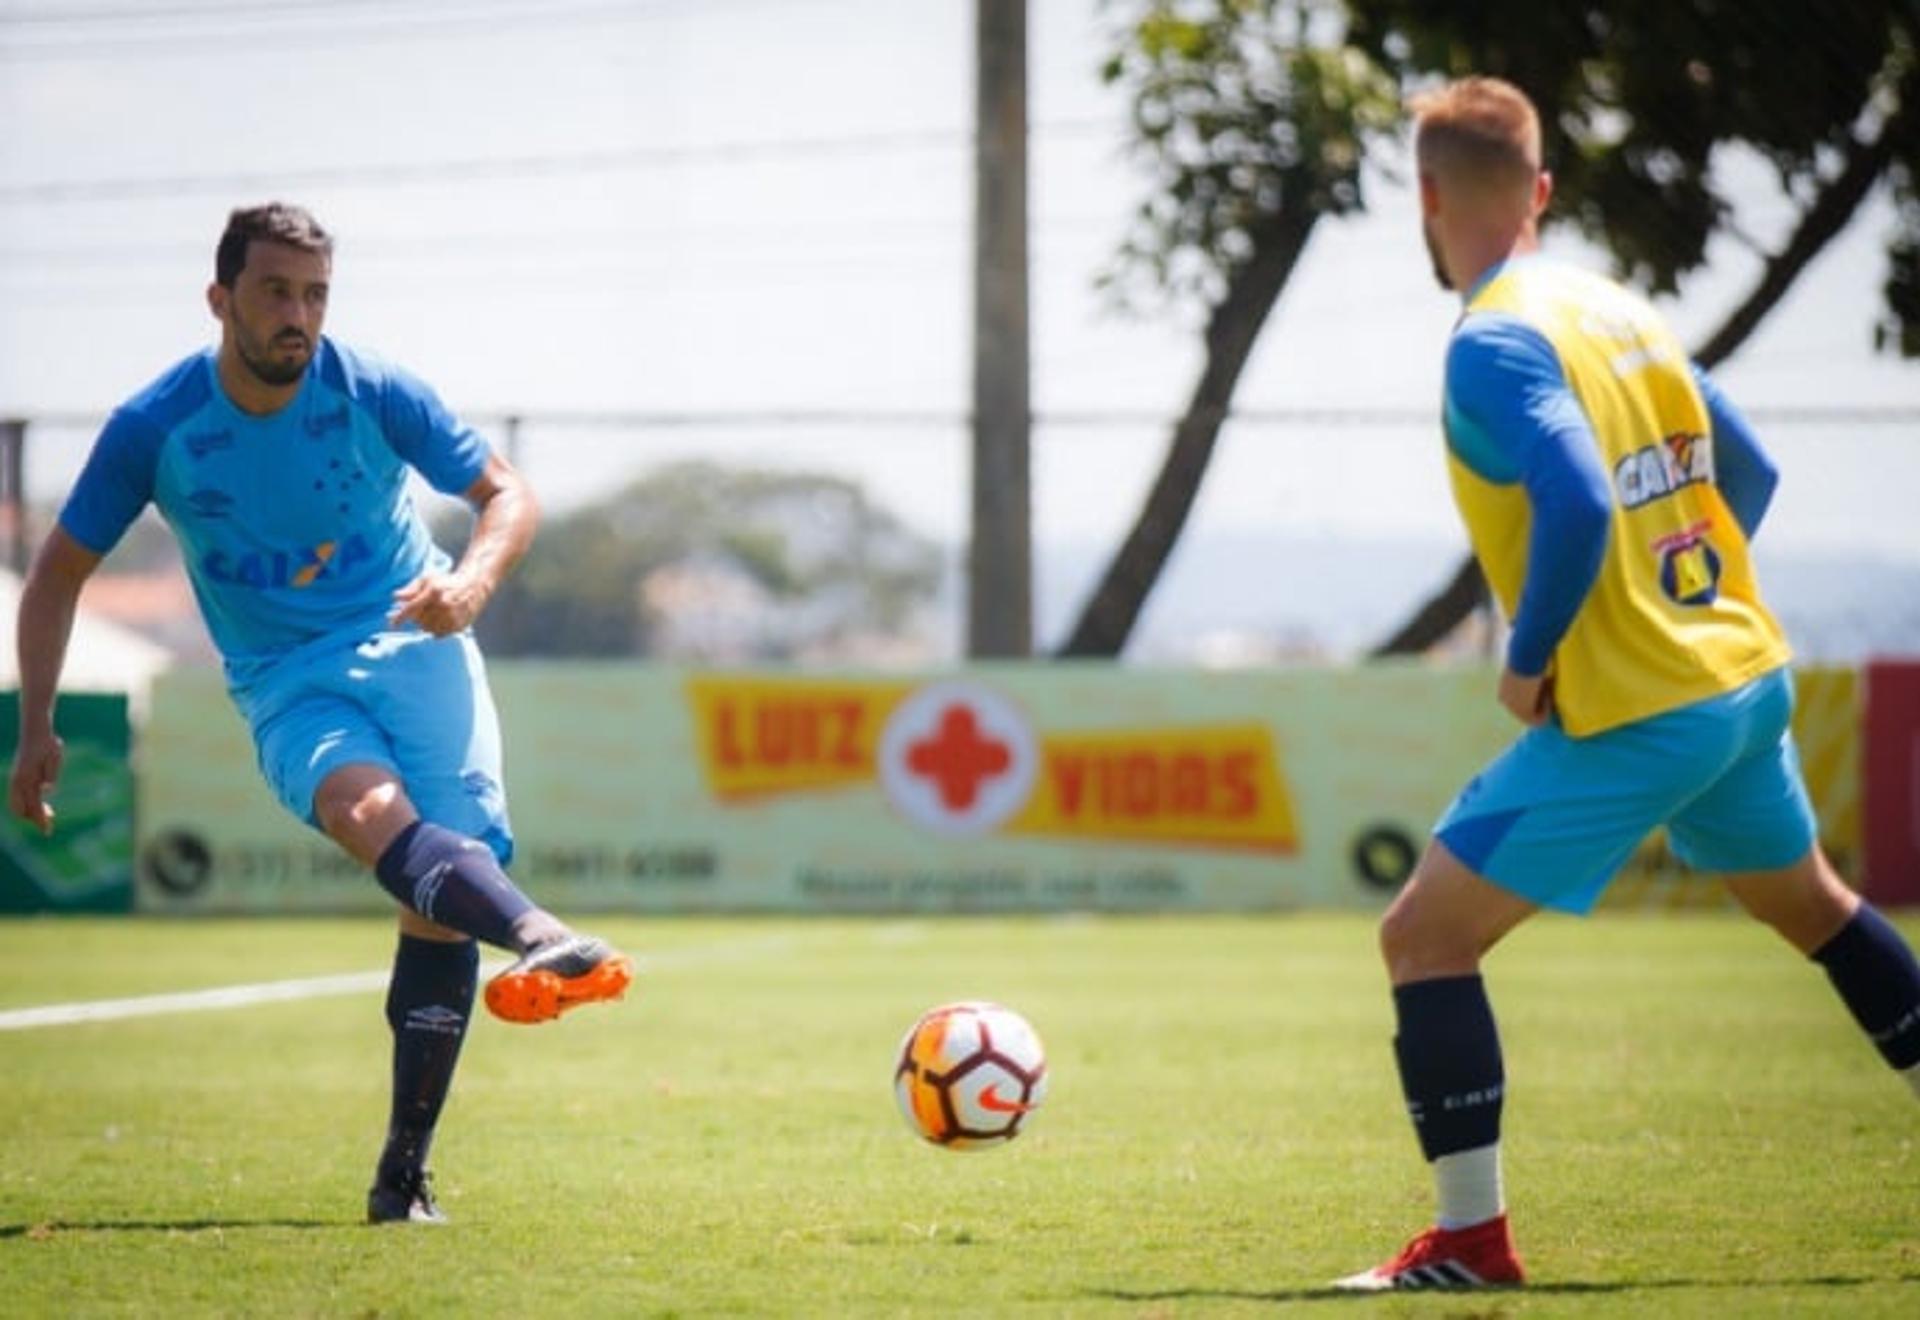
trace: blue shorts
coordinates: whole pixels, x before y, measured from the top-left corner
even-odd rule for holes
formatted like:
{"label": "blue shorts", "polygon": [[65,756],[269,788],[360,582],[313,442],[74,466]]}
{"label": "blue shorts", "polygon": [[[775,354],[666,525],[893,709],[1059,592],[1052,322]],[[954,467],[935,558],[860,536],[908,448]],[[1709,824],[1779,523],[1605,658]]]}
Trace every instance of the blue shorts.
{"label": "blue shorts", "polygon": [[282,804],[299,819],[318,828],[313,809],[315,793],[327,775],[348,764],[377,764],[396,774],[422,818],[485,842],[504,866],[512,859],[513,841],[504,792],[499,724],[478,648],[469,634],[440,638],[415,630],[378,633],[362,641],[324,644],[292,654],[232,689],[235,702],[251,728],[261,772]]}
{"label": "blue shorts", "polygon": [[1435,826],[1435,835],[1465,866],[1503,888],[1542,906],[1585,913],[1647,834],[1665,824],[1675,853],[1692,868],[1717,872],[1768,870],[1796,863],[1813,846],[1817,829],[1789,728],[1794,696],[1790,672],[1782,667],[1725,694],[1578,740],[1551,723],[1531,729],[1465,787]]}

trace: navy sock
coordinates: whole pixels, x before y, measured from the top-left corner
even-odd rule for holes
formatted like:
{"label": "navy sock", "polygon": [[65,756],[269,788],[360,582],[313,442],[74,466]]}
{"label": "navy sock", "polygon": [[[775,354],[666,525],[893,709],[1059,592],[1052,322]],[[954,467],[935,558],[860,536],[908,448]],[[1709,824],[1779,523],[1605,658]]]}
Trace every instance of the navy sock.
{"label": "navy sock", "polygon": [[1902,937],[1875,909],[1863,902],[1849,922],[1811,957],[1820,964],[1855,1019],[1892,1068],[1904,1070],[1920,1062],[1920,964]]}
{"label": "navy sock", "polygon": [[379,1161],[379,1178],[393,1182],[402,1173],[423,1168],[464,1040],[477,983],[478,947],[471,939],[455,943],[429,940],[402,934],[397,947],[385,1013],[394,1035],[391,1112],[386,1144]]}
{"label": "navy sock", "polygon": [[536,905],[512,883],[485,844],[423,820],[416,820],[398,835],[377,861],[376,873],[383,887],[409,909],[428,919],[499,947],[519,952],[512,924]]}
{"label": "navy sock", "polygon": [[1404,1093],[1424,1155],[1428,1161],[1497,1142],[1504,1085],[1503,1065],[1497,1030],[1480,975],[1416,981],[1393,989],[1398,1025],[1394,1046]]}

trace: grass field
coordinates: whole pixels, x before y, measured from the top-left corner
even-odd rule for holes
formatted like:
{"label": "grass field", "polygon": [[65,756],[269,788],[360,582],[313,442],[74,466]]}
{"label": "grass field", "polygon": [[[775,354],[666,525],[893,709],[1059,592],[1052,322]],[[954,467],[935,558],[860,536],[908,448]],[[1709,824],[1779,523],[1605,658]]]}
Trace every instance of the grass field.
{"label": "grass field", "polygon": [[[451,1227],[370,1229],[358,1222],[385,1115],[388,1037],[377,992],[0,1034],[0,1315],[1222,1315],[1300,1312],[1474,1316],[1920,1316],[1920,1110],[1855,1030],[1817,971],[1738,917],[1544,919],[1517,934],[1487,967],[1508,1057],[1507,1170],[1520,1247],[1538,1285],[1517,1293],[1348,1299],[1322,1293],[1324,1281],[1382,1258],[1429,1218],[1430,1192],[1390,1066],[1391,1015],[1368,920],[1358,917],[838,921],[609,920],[595,925],[647,958],[629,1001],[534,1029],[477,1023],[433,1159]],[[197,923],[99,920],[0,923],[0,1009],[382,968],[392,944],[390,923],[335,921]],[[1054,1079],[1046,1110],[1011,1149],[960,1156],[915,1141],[894,1111],[889,1073],[898,1036],[925,1006],[959,997],[997,997],[1025,1011],[1048,1040]]]}

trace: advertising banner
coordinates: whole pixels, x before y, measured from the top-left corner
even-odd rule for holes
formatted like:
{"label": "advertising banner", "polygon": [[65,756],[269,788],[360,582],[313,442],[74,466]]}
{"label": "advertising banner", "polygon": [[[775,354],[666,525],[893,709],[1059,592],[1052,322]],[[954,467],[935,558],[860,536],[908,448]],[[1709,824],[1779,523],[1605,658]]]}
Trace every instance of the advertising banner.
{"label": "advertising banner", "polygon": [[[0,812],[0,913],[48,912],[125,912],[133,906],[133,773],[129,761],[129,705],[123,695],[84,693],[60,697],[56,724],[66,747],[57,800],[57,829],[48,837],[6,812]],[[0,693],[0,740],[10,763],[19,728],[18,693]]]}
{"label": "advertising banner", "polygon": [[[491,676],[503,723],[518,880],[540,901],[562,910],[922,911],[1376,906],[1404,877],[1432,819],[1454,790],[1511,732],[1486,672],[1417,667],[1221,674],[1070,665],[988,665],[927,677],[693,671],[651,667],[496,663]],[[259,779],[245,731],[213,673],[171,672],[157,681],[142,750],[139,906],[156,911],[378,911],[388,900],[324,838],[282,812]]]}
{"label": "advertising banner", "polygon": [[[491,678],[505,733],[507,785],[517,843],[513,874],[537,900],[558,910],[830,912],[1378,908],[1406,877],[1436,815],[1466,780],[1519,731],[1495,701],[1491,670],[1383,665],[1359,669],[1208,672],[1068,664],[988,664],[927,676],[728,672],[617,665],[495,663]],[[290,819],[260,782],[244,730],[213,674],[176,672],[159,680],[143,745],[139,902],[144,909],[211,911],[379,911],[388,901],[370,878],[320,835]],[[1665,903],[1674,869],[1653,842],[1617,887],[1621,904]],[[1838,715],[1807,743],[1810,763],[1828,764],[1845,812],[1857,796]],[[1836,712],[1852,698],[1803,679],[1803,709]]]}

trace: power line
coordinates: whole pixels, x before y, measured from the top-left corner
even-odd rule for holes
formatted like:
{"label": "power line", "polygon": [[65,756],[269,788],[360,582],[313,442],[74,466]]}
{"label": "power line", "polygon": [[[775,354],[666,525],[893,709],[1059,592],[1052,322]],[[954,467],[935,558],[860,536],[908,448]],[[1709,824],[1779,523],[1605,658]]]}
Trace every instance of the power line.
{"label": "power line", "polygon": [[[771,247],[784,252],[799,249],[811,253],[831,244],[858,245],[864,252],[877,244],[896,247],[962,241],[970,231],[970,218],[889,216],[780,223],[734,223],[691,220],[684,224],[648,224],[574,231],[534,230],[469,231],[356,238],[341,249],[352,262],[445,259],[464,262],[475,252],[511,259],[536,255],[545,266],[607,255],[629,254],[655,244],[668,244],[661,258],[674,261],[682,251],[734,253]],[[0,279],[27,269],[102,272],[137,266],[204,260],[213,252],[212,239],[183,239],[98,245],[45,245],[0,247]],[[1116,232],[1118,225],[1108,214],[1067,214],[1034,217],[1033,234],[1043,242],[1049,235]]]}
{"label": "power line", "polygon": [[[961,429],[971,421],[964,409],[774,407],[758,409],[675,410],[599,410],[544,408],[521,410],[462,410],[467,423],[490,430],[509,427],[636,431],[764,428]],[[1267,430],[1299,428],[1431,428],[1438,425],[1438,410],[1428,407],[1280,406],[1232,410],[1225,424]],[[1755,406],[1742,410],[1755,425],[1908,427],[1920,422],[1920,407],[1899,405],[1807,406]],[[1179,418],[1154,409],[1094,408],[1035,411],[1035,429],[1086,430],[1171,427]],[[88,430],[102,425],[104,414],[81,411],[34,412],[16,420],[59,430]]]}
{"label": "power line", "polygon": [[[311,5],[255,5],[239,3],[128,9],[98,9],[63,15],[60,10],[16,11],[17,17],[0,12],[0,62],[112,59],[121,56],[166,56],[182,49],[193,51],[256,43],[275,36],[298,36],[303,45],[364,45],[413,38],[435,38],[464,32],[491,35],[507,28],[534,26],[549,29],[599,23],[653,22],[694,16],[715,0],[681,0],[678,11],[668,12],[677,0],[544,0],[479,0],[456,8],[363,0],[334,0],[337,4],[359,12],[338,13]],[[123,26],[103,39],[97,28],[112,22]],[[54,33],[31,33],[29,28],[53,27]],[[79,29],[69,34],[58,31],[62,26]],[[216,23],[193,30],[194,23]]]}
{"label": "power line", "polygon": [[317,6],[304,0],[209,0],[201,4],[159,3],[83,8],[69,5],[37,10],[17,6],[0,9],[0,25],[85,25],[99,23],[170,21],[179,19],[244,17],[321,17],[337,10],[360,9],[404,9],[414,7],[394,0],[328,0]]}
{"label": "power line", "polygon": [[[113,201],[176,196],[185,193],[244,193],[295,188],[334,187],[405,187],[654,169],[719,167],[750,162],[878,156],[968,149],[973,143],[970,129],[927,129],[686,145],[629,147],[577,152],[307,168],[261,173],[54,181],[0,187],[0,205]],[[1115,132],[1117,125],[1105,119],[1084,119],[1039,126],[1036,132],[1062,138]]]}

